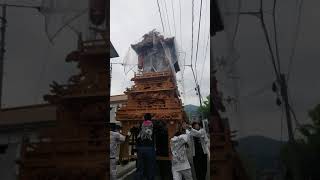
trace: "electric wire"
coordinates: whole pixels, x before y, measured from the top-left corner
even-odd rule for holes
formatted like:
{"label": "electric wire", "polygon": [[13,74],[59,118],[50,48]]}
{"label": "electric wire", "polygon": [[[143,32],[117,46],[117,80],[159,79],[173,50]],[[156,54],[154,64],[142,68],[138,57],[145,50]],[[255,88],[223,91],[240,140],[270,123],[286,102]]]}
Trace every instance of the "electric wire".
{"label": "electric wire", "polygon": [[280,79],[280,75],[277,68],[275,60],[274,53],[272,49],[270,40],[266,26],[263,13],[263,4],[262,0],[260,0],[260,14],[261,18],[260,16],[261,22],[260,20],[262,27],[267,43],[268,47],[271,57],[271,59],[275,73],[277,79]]}
{"label": "electric wire", "polygon": [[[209,30],[208,32],[208,36],[207,38],[204,32],[204,47],[207,47],[205,48],[204,49],[204,63],[202,64],[201,73],[200,79],[199,83],[201,88],[203,75],[204,67],[205,63],[207,54],[208,41],[210,40],[210,29],[207,30]],[[204,21],[204,27],[206,27],[206,24],[207,16],[203,17],[205,18]],[[208,10],[208,9],[206,5],[205,6],[205,11],[207,14]],[[209,4],[210,6],[210,2],[209,0]]]}
{"label": "electric wire", "polygon": [[191,57],[190,61],[192,63],[190,63],[192,67],[193,61],[193,38],[194,34],[193,36],[194,30],[193,31],[194,27],[194,0],[192,0],[192,38],[191,43],[192,41],[191,48]]}
{"label": "electric wire", "polygon": [[[169,34],[169,29],[167,25],[168,25],[167,19],[165,13],[165,8],[163,4],[162,0],[160,0],[159,5],[160,3],[162,13],[163,15],[163,19],[165,28],[167,33]],[[164,35],[166,35],[165,33]]]}
{"label": "electric wire", "polygon": [[293,62],[293,59],[295,55],[296,50],[297,42],[299,36],[301,21],[301,17],[303,4],[303,0],[299,0],[300,4],[298,6],[298,14],[297,21],[294,34],[293,36],[294,36],[293,46],[292,50],[290,54],[288,68],[287,80],[288,82],[291,74]]}
{"label": "electric wire", "polygon": [[171,4],[173,16],[174,28],[174,34],[176,37],[176,30],[175,17],[174,11],[173,0],[171,0]]}
{"label": "electric wire", "polygon": [[[200,13],[198,26],[198,30],[197,43],[195,62],[195,71],[197,72],[197,68],[198,54],[199,42],[199,38],[201,30],[201,25],[202,9],[202,4],[203,0],[201,0],[200,7]],[[197,75],[197,73],[196,74],[196,78],[198,78]]]}
{"label": "electric wire", "polygon": [[200,88],[202,84],[202,82],[204,71],[205,63],[207,55],[208,43],[209,45],[210,37],[210,31],[208,34],[208,38],[206,43],[205,54],[203,55],[205,55],[204,59],[204,63],[202,65],[201,75],[200,80]]}
{"label": "electric wire", "polygon": [[165,31],[162,17],[161,12],[160,5],[159,4],[159,0],[157,0],[157,4],[160,17],[163,31],[165,34]]}
{"label": "electric wire", "polygon": [[[167,20],[165,12],[167,11],[165,11],[164,2],[163,4],[162,0],[160,0],[159,3],[161,8],[160,8],[163,15],[162,18],[163,16],[164,27],[167,33],[169,34],[169,29]],[[168,34],[163,34],[166,35]]]}
{"label": "electric wire", "polygon": [[280,57],[278,43],[278,34],[277,30],[276,15],[277,0],[274,0],[273,3],[272,18],[273,16],[273,26],[274,36],[275,46],[276,60],[278,64],[278,71],[281,72],[280,61]]}
{"label": "electric wire", "polygon": [[180,18],[179,16],[180,20],[180,37],[181,49],[183,49],[182,40],[182,12],[181,8],[182,10],[181,5],[181,0],[179,0],[179,8]]}
{"label": "electric wire", "polygon": [[195,81],[197,94],[199,98],[200,106],[202,106],[202,98],[200,92],[199,85],[196,78],[193,66],[190,66],[192,71],[193,76]]}
{"label": "electric wire", "polygon": [[166,0],[164,0],[165,7],[167,20],[168,23],[169,33],[171,36],[171,31],[169,18],[168,13],[166,2]]}
{"label": "electric wire", "polygon": [[278,70],[276,60],[273,49],[272,48],[270,39],[266,24],[265,23],[264,13],[263,6],[263,0],[260,0],[260,6],[259,11],[255,12],[240,12],[240,14],[247,15],[251,15],[255,16],[260,19],[260,22],[262,27],[263,33],[267,42],[267,47],[270,54],[270,58],[272,63],[275,74],[277,79],[280,79],[280,72]]}

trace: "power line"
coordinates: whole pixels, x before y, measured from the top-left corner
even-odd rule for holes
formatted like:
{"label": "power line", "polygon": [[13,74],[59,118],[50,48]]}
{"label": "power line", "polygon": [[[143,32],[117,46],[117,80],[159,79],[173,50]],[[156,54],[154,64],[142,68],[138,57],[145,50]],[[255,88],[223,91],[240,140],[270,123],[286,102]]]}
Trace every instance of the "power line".
{"label": "power line", "polygon": [[167,33],[169,33],[168,27],[166,27],[167,25],[167,23],[165,15],[165,10],[162,0],[159,1],[160,10],[162,13],[163,20],[164,28]]}
{"label": "power line", "polygon": [[277,60],[276,58],[278,65],[278,71],[281,72],[280,62],[280,58],[278,44],[277,29],[276,18],[276,10],[277,0],[274,0],[273,5],[272,15],[273,17],[273,28],[274,32],[275,48],[276,54]]}
{"label": "power line", "polygon": [[174,28],[175,34],[174,34],[176,37],[176,30],[175,17],[173,4],[173,0],[171,0],[171,4],[173,16]]}
{"label": "power line", "polygon": [[171,36],[171,31],[169,18],[168,13],[166,2],[166,0],[164,0],[165,7],[167,19],[168,21],[169,33]]}
{"label": "power line", "polygon": [[195,89],[197,92],[197,94],[199,98],[200,106],[202,106],[202,99],[200,90],[198,82],[195,75],[194,69],[192,65],[187,65],[185,66],[189,66],[191,69],[195,83],[196,87]]}
{"label": "power line", "polygon": [[210,31],[208,34],[208,37],[205,50],[205,54],[203,55],[205,55],[204,59],[204,63],[202,65],[201,75],[200,82],[200,87],[202,84],[202,80],[204,71],[205,63],[207,54],[208,44],[210,43],[208,43],[210,40]]}
{"label": "power line", "polygon": [[[197,73],[197,67],[198,53],[199,42],[199,38],[201,30],[201,24],[202,10],[202,4],[203,0],[201,0],[200,7],[200,13],[198,26],[198,30],[197,43],[196,55],[195,66],[195,70]],[[197,76],[196,77],[197,79]]]}
{"label": "power line", "polygon": [[196,90],[199,98],[200,106],[202,106],[202,102],[201,98],[202,99],[199,85],[194,71],[192,62],[193,58],[193,37],[194,29],[193,31],[194,27],[194,0],[192,0],[192,39],[191,54],[191,61],[190,65],[187,65],[191,68],[194,79],[196,86]]}
{"label": "power line", "polygon": [[181,0],[179,0],[179,4],[180,18],[180,37],[181,49],[183,49],[182,42],[182,17],[181,13],[182,15],[181,10]]}
{"label": "power line", "polygon": [[267,43],[268,47],[271,57],[271,59],[275,73],[275,74],[278,80],[279,78],[280,80],[280,73],[279,73],[277,68],[276,65],[274,54],[272,49],[270,40],[266,26],[264,18],[263,9],[263,2],[264,1],[260,0],[260,9],[259,13],[261,21],[260,20],[262,27]]}
{"label": "power line", "polygon": [[271,43],[269,35],[266,24],[265,23],[264,15],[263,4],[263,0],[260,0],[260,6],[259,11],[247,12],[240,12],[241,15],[251,15],[256,17],[261,20],[260,21],[262,27],[263,33],[267,42],[268,51],[269,51],[271,58],[270,57],[273,67],[277,80],[281,79],[280,78],[280,72],[278,70],[275,56],[273,50],[271,46]]}
{"label": "power line", "polygon": [[162,1],[160,0],[159,2],[161,13],[162,11],[163,22],[165,31],[168,33],[169,33],[169,31],[168,27],[166,27],[168,23],[167,24],[167,20],[165,16],[165,9]]}
{"label": "power line", "polygon": [[[201,88],[203,75],[205,63],[207,54],[208,43],[210,40],[210,29],[208,29],[208,38],[205,37],[207,36],[204,36],[204,39],[208,41],[204,41],[204,47],[207,47],[204,50],[204,64],[203,62],[202,66],[200,81],[200,86]],[[204,23],[204,27],[207,27],[205,26],[206,24],[207,16],[205,16]],[[208,10],[208,9],[206,5],[205,6],[205,11],[207,14]],[[208,1],[206,1],[207,3],[208,5]],[[210,2],[209,0],[209,4],[210,6]],[[203,34],[205,35],[205,33]]]}
{"label": "power line", "polygon": [[295,29],[294,36],[293,34],[294,38],[293,46],[289,59],[288,70],[287,81],[289,81],[290,76],[292,68],[293,60],[293,58],[295,54],[297,42],[300,30],[301,18],[303,4],[303,0],[300,0],[300,4],[297,6],[299,6],[298,9],[298,14],[297,21]]}
{"label": "power line", "polygon": [[159,0],[157,0],[158,9],[161,21],[163,31],[165,34],[165,31],[162,17],[161,12],[160,5],[159,4]]}
{"label": "power line", "polygon": [[[274,53],[273,49],[272,49],[270,40],[269,36],[265,22],[263,10],[263,0],[260,0],[260,8],[259,12],[255,12],[243,13],[252,15],[257,16],[260,20],[262,27],[267,43],[269,51],[271,55],[271,59],[275,73],[276,77],[276,79],[280,85],[282,100],[284,101],[285,105],[285,109],[287,124],[288,134],[289,138],[289,142],[293,143],[295,142],[294,137],[294,133],[292,129],[291,115],[293,112],[290,106],[288,98],[288,90],[287,81],[284,73],[281,72],[280,65],[279,55],[277,37],[277,31],[275,18],[276,0],[274,0],[273,9],[273,28],[275,35],[276,56]],[[277,66],[278,63],[278,68]]]}
{"label": "power line", "polygon": [[190,63],[192,67],[193,55],[193,35],[194,29],[193,31],[194,27],[194,0],[192,0],[192,37],[191,52],[191,63]]}

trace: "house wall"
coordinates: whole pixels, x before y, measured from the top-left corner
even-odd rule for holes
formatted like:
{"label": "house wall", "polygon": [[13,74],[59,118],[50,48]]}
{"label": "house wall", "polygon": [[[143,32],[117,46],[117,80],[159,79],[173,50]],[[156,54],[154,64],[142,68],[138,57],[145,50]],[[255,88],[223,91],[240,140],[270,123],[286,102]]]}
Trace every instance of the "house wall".
{"label": "house wall", "polygon": [[118,105],[120,108],[121,106],[124,102],[110,102],[110,108],[112,108],[110,111],[110,123],[113,123],[120,124],[120,122],[116,120],[116,114]]}
{"label": "house wall", "polygon": [[19,180],[17,179],[18,171],[18,165],[16,164],[16,160],[18,160],[20,156],[20,146],[22,141],[22,137],[25,136],[29,137],[31,141],[37,136],[38,132],[38,130],[34,129],[33,130],[29,130],[23,131],[20,130],[16,131],[4,132],[0,132],[0,145],[6,145],[8,146],[5,152],[4,153],[0,153],[0,179],[3,180]]}
{"label": "house wall", "polygon": [[5,152],[0,154],[0,180],[17,180],[18,167],[15,161],[19,158],[20,152],[20,146],[23,137],[28,137],[32,142],[38,135],[40,129],[54,125],[56,118],[56,110],[55,106],[49,105],[33,105],[35,106],[30,106],[2,109],[0,112],[0,146],[8,146]]}

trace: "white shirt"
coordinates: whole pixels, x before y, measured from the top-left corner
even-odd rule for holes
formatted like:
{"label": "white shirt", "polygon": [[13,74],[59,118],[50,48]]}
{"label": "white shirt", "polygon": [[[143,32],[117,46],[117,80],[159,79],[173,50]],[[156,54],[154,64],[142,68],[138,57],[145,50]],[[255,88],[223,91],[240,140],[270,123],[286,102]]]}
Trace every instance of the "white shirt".
{"label": "white shirt", "polygon": [[125,141],[125,136],[124,136],[118,132],[116,132],[110,131],[110,158],[116,158],[118,153],[119,145],[123,142]]}
{"label": "white shirt", "polygon": [[172,161],[172,170],[175,171],[179,171],[189,169],[191,168],[188,160],[185,143],[186,143],[190,140],[188,140],[188,136],[187,134],[183,134],[179,136],[173,136],[175,137],[171,138],[171,143]]}
{"label": "white shirt", "polygon": [[192,156],[195,156],[195,150],[193,137],[197,137],[200,138],[201,142],[202,149],[204,153],[205,154],[209,154],[208,146],[209,140],[207,136],[207,134],[205,130],[204,129],[196,130],[192,128],[190,130],[186,130],[186,135],[187,133],[189,141],[188,143],[190,148],[190,152]]}

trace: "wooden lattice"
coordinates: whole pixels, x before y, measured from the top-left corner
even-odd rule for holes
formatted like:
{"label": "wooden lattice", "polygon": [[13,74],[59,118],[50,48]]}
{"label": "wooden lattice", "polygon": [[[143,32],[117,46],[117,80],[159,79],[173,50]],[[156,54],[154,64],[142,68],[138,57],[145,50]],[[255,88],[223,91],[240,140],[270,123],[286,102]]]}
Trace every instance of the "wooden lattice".
{"label": "wooden lattice", "polygon": [[[175,77],[175,73],[180,70],[177,61],[176,51],[174,43],[174,38],[165,38],[156,31],[151,31],[143,36],[143,40],[131,46],[138,55],[137,63],[138,62],[139,73],[135,73],[134,77],[130,80],[134,81],[134,85],[126,90],[125,93],[127,95],[128,99],[127,103],[117,110],[116,119],[121,122],[123,129],[123,133],[127,133],[128,131],[135,132],[141,121],[143,121],[143,117],[145,113],[151,113],[156,124],[163,128],[160,133],[156,133],[156,141],[158,139],[156,146],[158,157],[160,159],[169,160],[171,155],[169,146],[170,138],[171,139],[184,118],[184,113],[182,104],[180,99]],[[123,160],[128,160],[135,157],[134,154],[129,152],[129,145],[135,146],[135,142],[129,140],[121,146],[120,159]],[[136,138],[134,133],[132,139]]]}
{"label": "wooden lattice", "polygon": [[[168,138],[172,138],[178,126],[183,119],[183,110],[182,105],[177,92],[177,88],[176,83],[174,80],[173,75],[169,70],[165,72],[151,72],[136,74],[132,80],[134,83],[133,87],[127,89],[125,93],[128,97],[127,103],[117,110],[116,119],[122,123],[123,129],[123,133],[127,133],[132,127],[137,127],[142,120],[145,113],[151,113],[153,117],[153,120],[159,120],[164,121],[168,130]],[[128,152],[129,141],[121,147],[122,149],[120,157],[125,160],[126,159],[135,158]],[[167,149],[168,145],[164,147],[160,147]],[[166,157],[158,157],[164,159]]]}

